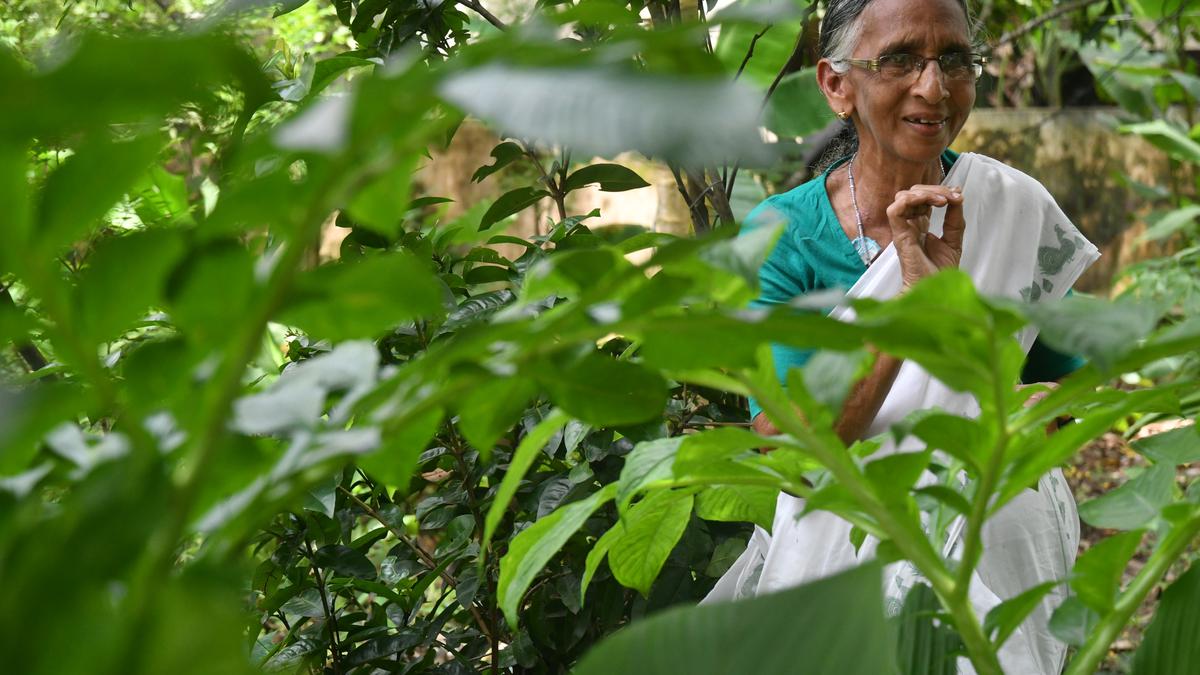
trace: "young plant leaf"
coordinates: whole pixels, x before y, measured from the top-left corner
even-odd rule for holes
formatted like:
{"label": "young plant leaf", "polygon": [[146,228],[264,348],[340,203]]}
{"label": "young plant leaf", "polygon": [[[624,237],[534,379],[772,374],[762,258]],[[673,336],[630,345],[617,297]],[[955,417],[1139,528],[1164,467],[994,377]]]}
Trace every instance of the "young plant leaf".
{"label": "young plant leaf", "polygon": [[1136,530],[1109,537],[1094,545],[1083,554],[1075,564],[1070,583],[1080,601],[1102,615],[1111,609],[1124,571],[1131,557],[1142,539],[1143,531]]}
{"label": "young plant leaf", "polygon": [[1133,442],[1132,447],[1140,453],[1157,463],[1180,465],[1200,461],[1200,427],[1193,424],[1158,434]]}
{"label": "young plant leaf", "polygon": [[471,181],[477,183],[524,156],[524,151],[519,144],[512,142],[502,142],[493,148],[490,155],[495,161],[490,165],[486,165],[477,169],[472,176]]}
{"label": "young plant leaf", "polygon": [[1189,569],[1164,590],[1154,617],[1144,635],[1142,643],[1134,655],[1132,673],[1136,675],[1182,674],[1200,672],[1200,640],[1195,639],[1200,633],[1200,566],[1193,562]]}
{"label": "young plant leaf", "polygon": [[500,606],[510,626],[515,629],[518,625],[518,612],[523,595],[535,577],[568,540],[598,508],[615,497],[617,484],[609,484],[591,496],[563,507],[538,521],[512,539],[507,553],[501,560],[497,591]]}
{"label": "young plant leaf", "polygon": [[693,497],[691,493],[675,490],[660,490],[651,493],[626,512],[620,522],[613,527],[624,527],[622,535],[611,543],[608,555],[610,569],[621,584],[637,590],[648,597],[652,585],[663,565],[686,528],[693,507]]}
{"label": "young plant leaf", "polygon": [[1041,603],[1044,596],[1062,582],[1056,581],[1048,581],[1030,588],[1017,595],[1002,602],[991,609],[986,616],[984,622],[984,631],[991,639],[993,644],[998,650],[1025,620],[1028,615]]}

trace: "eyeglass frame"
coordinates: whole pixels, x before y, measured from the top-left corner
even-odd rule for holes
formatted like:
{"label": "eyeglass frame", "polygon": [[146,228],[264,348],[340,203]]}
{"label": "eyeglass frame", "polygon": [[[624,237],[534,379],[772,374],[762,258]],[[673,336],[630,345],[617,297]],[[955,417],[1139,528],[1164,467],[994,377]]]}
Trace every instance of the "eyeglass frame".
{"label": "eyeglass frame", "polygon": [[906,76],[923,73],[926,66],[930,61],[936,61],[943,78],[949,81],[958,81],[962,82],[977,81],[982,76],[984,67],[989,61],[986,55],[972,52],[964,54],[971,58],[972,77],[959,79],[950,77],[941,59],[951,56],[962,56],[964,52],[951,52],[931,58],[906,52],[896,52],[882,55],[874,59],[841,59],[835,62],[859,67],[880,74],[881,70],[880,60],[893,56],[906,55],[916,59],[920,62],[917,67]]}

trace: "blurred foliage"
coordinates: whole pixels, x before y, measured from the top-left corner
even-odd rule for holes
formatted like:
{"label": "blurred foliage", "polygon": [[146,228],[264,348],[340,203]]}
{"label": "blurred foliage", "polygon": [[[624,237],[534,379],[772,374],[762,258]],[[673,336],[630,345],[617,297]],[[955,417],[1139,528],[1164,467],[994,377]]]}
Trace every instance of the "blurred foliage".
{"label": "blurred foliage", "polygon": [[[630,664],[695,672],[772,672],[791,665],[798,644],[833,672],[879,672],[897,661],[933,670],[956,632],[979,672],[997,672],[995,649],[1025,615],[1016,600],[980,623],[960,596],[962,573],[931,552],[921,515],[968,502],[994,509],[1114,422],[1138,415],[1195,415],[1197,316],[1173,273],[1195,280],[1195,251],[1135,273],[1141,306],[1079,299],[1042,312],[996,305],[977,297],[963,275],[940,275],[895,303],[861,305],[859,325],[807,314],[742,312],[776,230],[734,239],[730,203],[739,167],[767,164],[772,149],[759,141],[759,110],[768,89],[783,102],[766,117],[786,156],[830,120],[801,69],[814,63],[797,31],[819,17],[820,6],[745,2],[709,16],[707,5],[546,2],[493,14],[480,4],[335,0],[333,4],[58,3],[12,1],[4,9],[0,66],[0,193],[9,210],[0,257],[0,342],[6,346],[0,407],[0,642],[17,673],[408,672],[612,672]],[[828,429],[854,367],[826,368],[779,389],[765,343],[854,351],[866,340],[923,364],[984,402],[979,438],[1007,437],[966,470],[983,488],[940,501],[872,479],[871,440],[846,449]],[[699,599],[743,548],[750,521],[768,525],[778,491],[810,495],[813,484],[826,486],[827,507],[887,541],[930,580],[888,627],[874,565],[746,604],[649,612]],[[1080,600],[1061,609],[1061,635],[1081,645],[1072,672],[1087,672],[1200,528],[1195,486],[1182,492],[1153,469],[1082,509],[1094,522],[1124,529],[1070,581]],[[1014,37],[1013,58],[1071,48],[1089,69],[1086,50],[1135,38],[1161,62],[1095,81],[1135,117],[1127,129],[1167,149],[1194,183],[1196,129],[1190,125],[1193,15],[1161,6],[1088,4]],[[626,166],[570,159],[631,149],[670,163],[699,238],[593,227],[566,208],[568,194],[591,184],[605,191],[640,190],[647,182]],[[486,119],[505,136],[477,180],[497,171],[532,180],[450,219],[443,198],[414,190],[413,174],[469,114]],[[1032,409],[993,394],[1012,385],[1019,364],[962,348],[964,338],[1011,355],[1013,330],[1027,320],[1094,362]],[[1185,182],[1165,194],[1164,236],[1194,236],[1194,186]],[[505,233],[510,218],[544,198],[557,212],[548,234],[525,240]],[[1049,7],[1014,2],[987,4],[989,35],[1020,29]],[[1105,573],[1144,535],[1157,544],[1141,574],[1122,590]],[[1187,430],[1144,449],[1157,468],[1193,460],[1198,439]],[[1104,388],[1112,375],[1177,363],[1168,377],[1137,393]],[[787,435],[766,439],[748,431],[741,398],[753,392]],[[1140,663],[1185,662],[1158,628]],[[315,256],[323,226],[349,228],[336,261]],[[1192,575],[1170,595],[1169,615],[1193,620]],[[1082,421],[1042,444],[1042,428],[1066,411]],[[1116,87],[1125,75],[1155,78],[1136,100]],[[1133,337],[1088,334],[1104,323],[1145,327]],[[957,475],[924,453],[920,469]],[[1177,26],[1178,44],[1146,26]],[[958,360],[930,362],[931,342]],[[967,531],[984,527],[982,506]]]}

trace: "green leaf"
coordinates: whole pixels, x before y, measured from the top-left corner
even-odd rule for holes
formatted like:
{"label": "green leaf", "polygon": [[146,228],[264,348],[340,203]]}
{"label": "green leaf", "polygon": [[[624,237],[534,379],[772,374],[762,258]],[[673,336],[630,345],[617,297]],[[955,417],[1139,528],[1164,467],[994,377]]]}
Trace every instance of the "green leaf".
{"label": "green leaf", "polygon": [[646,187],[650,185],[636,173],[623,165],[606,163],[591,165],[580,169],[570,174],[564,182],[562,188],[563,192],[569,192],[594,183],[600,183],[600,191],[611,192],[621,192]]}
{"label": "green leaf", "polygon": [[712,555],[703,572],[704,575],[713,578],[718,578],[726,573],[743,553],[747,546],[747,541],[735,537],[731,537],[724,540],[713,549]]}
{"label": "green leaf", "polygon": [[1024,305],[1022,309],[1039,330],[1039,338],[1048,346],[1066,354],[1079,354],[1103,370],[1111,368],[1116,361],[1131,350],[1154,329],[1160,312],[1150,303],[1127,301],[1111,302],[1097,298],[1073,295],[1058,301]]}
{"label": "green leaf", "polygon": [[559,410],[554,410],[529,431],[520,442],[514,452],[486,516],[484,532],[480,550],[487,550],[494,534],[522,480],[547,443],[566,423],[569,418]]}
{"label": "green leaf", "polygon": [[502,220],[536,203],[550,194],[544,190],[531,187],[524,187],[509,191],[496,200],[483,216],[478,227],[481,231]]}
{"label": "green leaf", "polygon": [[501,560],[497,592],[501,608],[510,626],[515,629],[518,625],[518,613],[522,597],[535,577],[566,542],[598,508],[615,496],[617,484],[610,484],[587,498],[560,508],[536,522],[512,539],[507,553]]}
{"label": "green leaf", "polygon": [[385,426],[382,436],[383,442],[379,449],[357,460],[360,467],[378,480],[387,485],[399,487],[407,486],[413,475],[418,459],[440,427],[444,414],[441,409],[434,409],[421,414],[401,425],[389,423]]}
{"label": "green leaf", "polygon": [[75,302],[80,332],[94,344],[114,339],[120,331],[142,316],[153,306],[161,304],[164,287],[168,275],[184,252],[184,243],[175,231],[156,229],[107,238],[97,245],[80,280]]}
{"label": "green leaf", "polygon": [[1124,133],[1131,133],[1141,136],[1157,147],[1165,151],[1172,156],[1183,161],[1193,163],[1200,163],[1200,143],[1193,140],[1184,132],[1165,119],[1159,119],[1152,121],[1121,126],[1119,130]]}
{"label": "green leaf", "polygon": [[443,286],[426,265],[407,253],[395,252],[364,258],[355,262],[340,262],[321,266],[304,274],[298,279],[293,297],[277,318],[281,322],[297,326],[315,336],[335,340],[378,337],[380,333],[404,321],[433,316],[442,311]]}
{"label": "green leaf", "polygon": [[1133,442],[1132,447],[1143,455],[1157,463],[1180,465],[1200,461],[1200,428],[1193,424],[1158,434]]}
{"label": "green leaf", "polygon": [[1171,502],[1176,468],[1167,464],[1155,464],[1116,489],[1098,498],[1080,504],[1078,508],[1080,518],[1094,527],[1127,530],[1131,530],[1142,527],[1157,517],[1162,508]]}
{"label": "green leaf", "polygon": [[1099,622],[1099,616],[1075,596],[1070,596],[1054,612],[1049,623],[1050,633],[1068,645],[1079,647],[1086,642],[1088,636]]}
{"label": "green leaf", "polygon": [[773,523],[775,508],[779,494],[778,488],[740,485],[726,485],[707,488],[696,496],[696,515],[705,520],[725,522],[749,522],[754,523],[770,531]]}
{"label": "green leaf", "polygon": [[737,602],[685,607],[662,611],[608,637],[584,656],[575,671],[576,675],[609,675],[613,673],[637,673],[641,675],[728,675],[732,673],[789,673],[796,672],[876,675],[894,671],[894,656],[882,606],[882,587],[878,566],[869,564],[798,587]]}
{"label": "green leaf", "polygon": [[306,5],[311,0],[281,0],[277,3],[275,12],[272,15],[272,19],[292,12]]}
{"label": "green leaf", "polygon": [[1011,635],[1024,621],[1031,612],[1038,607],[1045,595],[1062,582],[1050,581],[1032,587],[998,604],[989,611],[984,621],[984,631],[991,639],[997,649],[1004,644]]}
{"label": "green leaf", "polygon": [[650,494],[628,510],[614,527],[624,528],[621,536],[611,543],[608,555],[610,569],[621,584],[639,591],[644,596],[649,596],[650,588],[670,553],[677,543],[687,525],[693,505],[693,495],[687,491],[661,490]]}
{"label": "green leaf", "polygon": [[656,481],[671,479],[673,472],[672,466],[684,437],[673,437],[641,442],[626,456],[618,484],[620,488],[617,496],[618,506],[622,511],[627,506],[634,496],[646,486]]}
{"label": "green leaf", "polygon": [[787,75],[781,80],[768,102],[766,125],[771,131],[782,138],[803,137],[820,130],[832,121],[829,106],[817,83],[815,66]]}
{"label": "green leaf", "polygon": [[835,416],[841,413],[842,406],[854,383],[868,373],[875,357],[864,348],[850,352],[842,352],[818,351],[805,365],[802,372],[805,388],[817,402],[827,407]]}
{"label": "green leaf", "polygon": [[777,243],[785,228],[781,222],[761,225],[744,232],[733,238],[722,240],[701,249],[699,255],[700,259],[718,269],[740,276],[753,289],[758,289],[759,270]]}
{"label": "green leaf", "polygon": [[864,468],[865,475],[884,502],[890,504],[899,504],[907,497],[909,489],[914,485],[928,466],[932,451],[926,450],[921,452],[898,452],[869,462]]}
{"label": "green leaf", "polygon": [[1135,675],[1146,675],[1187,674],[1200,672],[1200,641],[1194,638],[1200,634],[1200,565],[1193,563],[1187,571],[1163,591],[1155,615],[1144,635],[1141,645],[1135,653],[1131,672]]}
{"label": "green leaf", "polygon": [[928,584],[918,583],[911,588],[905,598],[900,612],[897,616],[897,649],[900,672],[906,675],[955,675],[957,671],[957,657],[963,650],[961,639],[947,621],[939,620],[936,616],[941,607],[936,595]]}
{"label": "green leaf", "polygon": [[1200,205],[1193,204],[1171,211],[1157,214],[1152,223],[1142,235],[1138,238],[1138,242],[1155,241],[1168,237],[1194,223],[1200,215]]}
{"label": "green leaf", "polygon": [[658,373],[631,362],[617,360],[591,351],[582,358],[554,370],[545,369],[537,373],[540,383],[545,387],[553,401],[574,417],[597,426],[609,426],[633,424],[650,420],[660,415],[666,402],[667,392],[666,382]]}
{"label": "green leaf", "polygon": [[1136,550],[1142,538],[1143,532],[1138,530],[1123,533],[1104,539],[1091,547],[1081,556],[1074,566],[1070,583],[1080,601],[1102,615],[1107,613],[1112,607],[1124,571],[1130,559]]}
{"label": "green leaf", "polygon": [[313,563],[319,567],[333,570],[337,575],[371,580],[375,578],[377,574],[375,566],[366,556],[363,552],[340,544],[324,546],[317,550],[313,557]]}
{"label": "green leaf", "polygon": [[979,461],[990,453],[991,432],[975,420],[955,415],[936,412],[920,419],[912,428],[912,434],[926,443],[928,449],[941,450],[970,467],[977,475],[981,472]]}
{"label": "green leaf", "polygon": [[376,233],[393,240],[401,233],[403,217],[410,209],[409,195],[415,166],[419,155],[411,154],[399,161],[390,169],[375,177],[355,193],[346,206],[346,210],[357,226],[365,227]]}
{"label": "green leaf", "polygon": [[512,142],[502,142],[494,147],[489,155],[496,160],[491,164],[483,166],[476,170],[472,176],[472,182],[479,182],[524,156],[524,150],[519,144]]}
{"label": "green leaf", "polygon": [[531,379],[519,377],[499,377],[481,382],[466,395],[458,407],[458,427],[469,442],[485,456],[489,456],[497,440],[508,432],[524,411],[527,404],[537,393],[536,385]]}
{"label": "green leaf", "polygon": [[163,141],[158,135],[146,135],[127,142],[115,142],[107,138],[96,138],[87,140],[47,178],[40,194],[34,243],[43,255],[54,255],[63,247],[87,235],[104,215],[127,193],[158,154]]}

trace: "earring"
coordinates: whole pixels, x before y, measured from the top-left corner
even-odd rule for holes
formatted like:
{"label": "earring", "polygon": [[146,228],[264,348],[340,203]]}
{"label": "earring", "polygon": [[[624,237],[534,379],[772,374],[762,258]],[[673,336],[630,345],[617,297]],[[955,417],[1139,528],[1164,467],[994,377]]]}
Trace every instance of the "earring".
{"label": "earring", "polygon": [[839,120],[845,121],[849,119],[851,114],[849,111],[842,110],[844,111],[839,111],[836,115]]}

